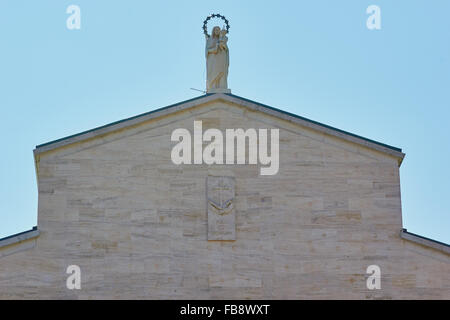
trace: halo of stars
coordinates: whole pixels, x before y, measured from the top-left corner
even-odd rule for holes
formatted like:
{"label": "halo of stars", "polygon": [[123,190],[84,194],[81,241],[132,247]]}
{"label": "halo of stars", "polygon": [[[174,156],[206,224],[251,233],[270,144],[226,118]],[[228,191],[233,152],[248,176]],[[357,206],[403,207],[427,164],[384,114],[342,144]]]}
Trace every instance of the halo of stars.
{"label": "halo of stars", "polygon": [[225,16],[218,14],[211,14],[204,20],[203,25],[203,34],[204,32],[205,36],[210,37],[210,36],[207,31],[207,23],[213,18],[219,18],[223,20],[224,21],[226,25],[226,30],[228,34],[229,32],[230,27],[229,22],[225,17]]}

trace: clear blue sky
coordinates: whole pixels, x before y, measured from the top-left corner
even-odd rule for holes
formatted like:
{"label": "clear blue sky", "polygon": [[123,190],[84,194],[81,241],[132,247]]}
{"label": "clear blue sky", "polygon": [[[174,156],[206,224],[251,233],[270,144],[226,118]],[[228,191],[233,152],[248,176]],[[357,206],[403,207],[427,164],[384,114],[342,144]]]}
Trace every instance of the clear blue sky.
{"label": "clear blue sky", "polygon": [[[2,120],[1,131],[0,238],[29,229],[37,223],[37,189],[32,151],[36,145],[200,95],[188,88],[203,88],[205,76],[204,39],[201,28],[204,18],[211,13],[223,13],[230,21],[231,27],[229,36],[230,58],[229,85],[233,93],[263,103],[375,140],[401,148],[407,154],[401,168],[401,181],[403,224],[409,231],[450,244],[450,168],[449,164],[450,148],[450,1],[361,1],[119,1],[83,0],[61,1],[35,1],[1,0],[0,5],[0,103]],[[366,9],[371,3],[381,7],[381,30],[367,30],[366,25]],[[71,3],[81,7],[81,30],[66,29],[66,9]]]}

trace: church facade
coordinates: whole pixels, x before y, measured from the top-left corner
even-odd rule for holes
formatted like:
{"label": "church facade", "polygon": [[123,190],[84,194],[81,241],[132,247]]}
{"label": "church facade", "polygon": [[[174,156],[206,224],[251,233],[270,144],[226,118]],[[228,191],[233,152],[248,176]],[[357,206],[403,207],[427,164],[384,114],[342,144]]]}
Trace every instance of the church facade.
{"label": "church facade", "polygon": [[[377,142],[228,93],[210,93],[196,98],[36,147],[34,151],[38,188],[38,226],[32,230],[0,240],[0,299],[57,299],[450,299],[450,249],[448,245],[407,232],[402,225],[399,168],[404,156],[400,149]],[[266,157],[278,147],[277,172],[261,174],[269,165],[262,160],[260,147],[254,162],[249,148],[245,154],[245,162],[195,163],[195,148],[207,149],[209,142],[192,140],[178,157],[191,153],[192,162],[174,161],[174,132],[181,128],[195,134],[194,123],[201,121],[203,134],[210,129],[223,132],[224,142],[215,152],[215,159],[226,158],[225,136],[228,129],[254,129],[260,139],[262,132],[270,132]],[[79,266],[81,288],[70,289],[67,284],[68,266]],[[376,279],[371,279],[373,267],[377,270]],[[271,140],[276,129],[278,140]]]}

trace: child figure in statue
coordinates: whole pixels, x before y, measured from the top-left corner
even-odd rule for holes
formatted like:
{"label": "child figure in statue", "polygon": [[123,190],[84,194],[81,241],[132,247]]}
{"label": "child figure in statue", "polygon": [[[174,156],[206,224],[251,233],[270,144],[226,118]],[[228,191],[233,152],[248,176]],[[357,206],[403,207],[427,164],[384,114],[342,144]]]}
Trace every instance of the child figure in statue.
{"label": "child figure in statue", "polygon": [[227,32],[227,30],[223,27],[221,31],[220,30],[219,43],[219,47],[223,50],[227,51],[228,50],[227,45],[228,37],[226,36]]}

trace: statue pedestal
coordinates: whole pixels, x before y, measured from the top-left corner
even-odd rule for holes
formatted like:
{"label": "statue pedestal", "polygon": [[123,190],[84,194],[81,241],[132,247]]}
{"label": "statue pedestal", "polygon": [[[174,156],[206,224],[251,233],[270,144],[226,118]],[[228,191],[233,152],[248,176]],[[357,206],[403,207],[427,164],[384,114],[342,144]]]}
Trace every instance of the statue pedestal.
{"label": "statue pedestal", "polygon": [[231,93],[231,90],[230,89],[220,88],[214,88],[212,89],[208,89],[206,93],[208,94],[217,93]]}

